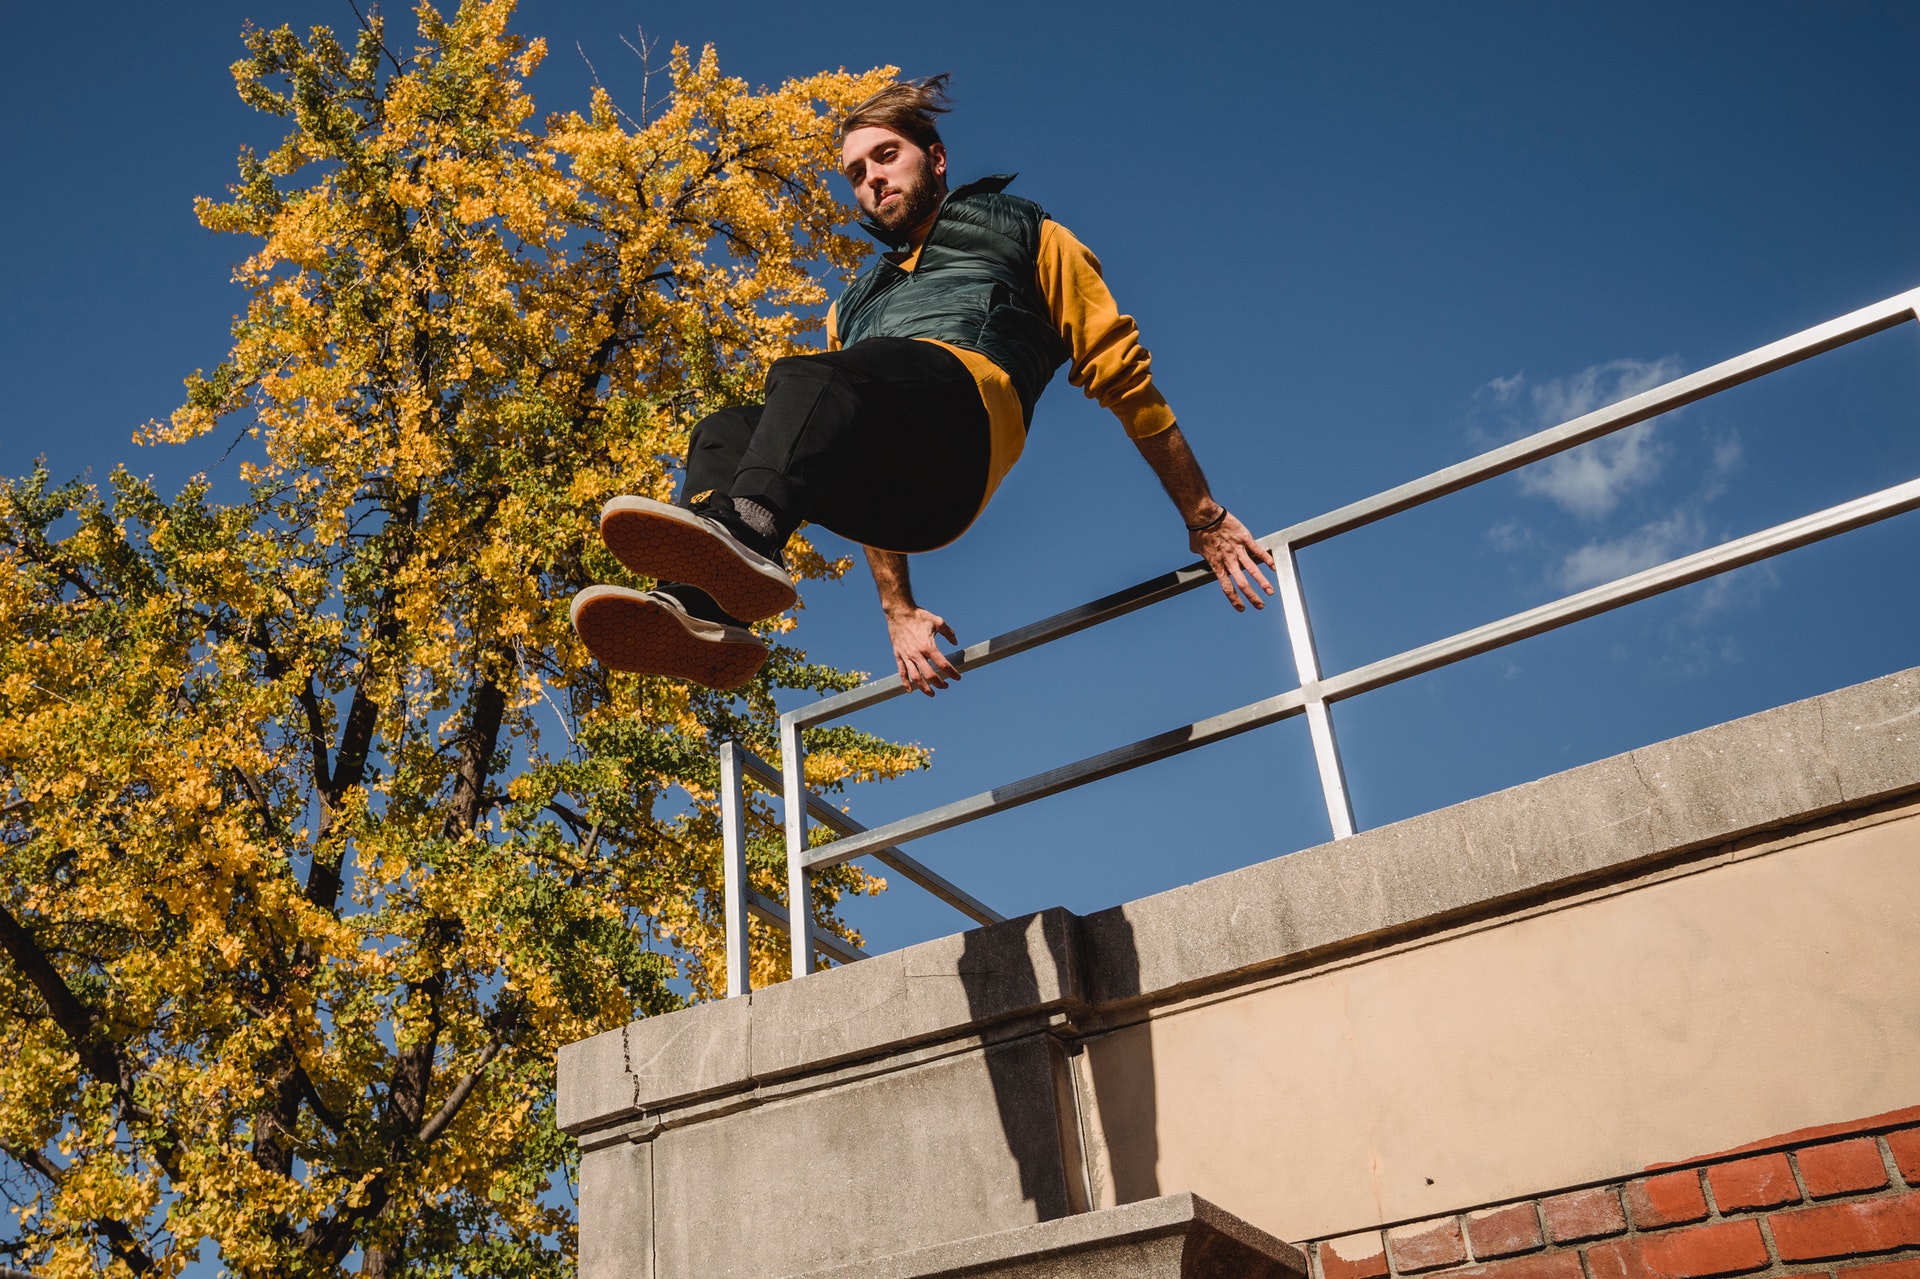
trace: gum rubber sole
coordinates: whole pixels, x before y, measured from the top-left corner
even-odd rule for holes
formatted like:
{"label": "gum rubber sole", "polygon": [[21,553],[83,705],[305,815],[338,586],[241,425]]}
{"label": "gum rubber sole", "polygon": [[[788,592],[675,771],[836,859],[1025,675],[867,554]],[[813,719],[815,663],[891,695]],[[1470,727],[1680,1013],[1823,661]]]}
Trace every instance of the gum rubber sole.
{"label": "gum rubber sole", "polygon": [[628,569],[663,582],[686,583],[708,593],[725,613],[750,622],[775,616],[792,606],[798,597],[789,575],[777,565],[758,556],[693,512],[645,498],[622,497],[611,500],[601,513],[601,533],[606,546]]}
{"label": "gum rubber sole", "polygon": [[[611,669],[685,679],[719,690],[733,689],[749,681],[769,656],[766,646],[748,632],[689,619],[673,608],[637,592],[618,587],[596,586],[581,592],[573,601],[571,612],[573,627],[596,659]],[[731,632],[748,638],[721,637]]]}

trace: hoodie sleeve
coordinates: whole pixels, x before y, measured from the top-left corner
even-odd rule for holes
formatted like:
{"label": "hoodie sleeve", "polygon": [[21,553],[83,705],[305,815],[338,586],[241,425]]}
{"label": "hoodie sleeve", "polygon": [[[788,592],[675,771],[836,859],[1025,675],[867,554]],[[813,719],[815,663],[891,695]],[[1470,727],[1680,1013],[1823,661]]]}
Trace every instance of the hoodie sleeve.
{"label": "hoodie sleeve", "polygon": [[[1039,286],[1055,326],[1070,348],[1069,381],[1106,409],[1114,413],[1129,436],[1136,439],[1158,434],[1175,425],[1175,415],[1152,380],[1150,355],[1140,341],[1135,319],[1120,312],[1104,280],[1098,260],[1071,232],[1050,219],[1042,224],[1037,266]],[[830,314],[829,343],[834,341]]]}

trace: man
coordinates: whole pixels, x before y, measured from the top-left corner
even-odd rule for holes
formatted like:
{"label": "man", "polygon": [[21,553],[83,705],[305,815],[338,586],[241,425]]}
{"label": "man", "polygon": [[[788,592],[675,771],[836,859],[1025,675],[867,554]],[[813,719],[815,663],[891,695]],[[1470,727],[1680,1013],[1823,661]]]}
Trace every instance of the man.
{"label": "man", "polygon": [[809,520],[862,545],[876,584],[902,683],[930,695],[960,675],[934,641],[958,642],[951,627],[912,598],[907,556],[947,544],[967,529],[1019,455],[1037,398],[1060,365],[1069,364],[1069,380],[1114,413],[1183,516],[1191,550],[1204,557],[1236,611],[1274,591],[1258,565],[1274,563],[1240,521],[1219,505],[1150,373],[1133,319],[1119,312],[1091,253],[1033,202],[1004,193],[1010,176],[991,177],[948,191],[948,157],[934,118],[948,110],[944,75],[891,85],[852,110],[841,124],[842,167],[873,236],[889,246],[829,309],[827,351],[779,360],[768,372],[764,404],[725,409],[694,428],[680,505],[617,497],[602,511],[602,536],[623,565],[662,584],[651,592],[596,585],[575,597],[572,622],[594,656],[609,666],[732,688],[748,682],[766,658],[766,647],[747,627],[790,607],[797,597],[780,552],[794,529]]}

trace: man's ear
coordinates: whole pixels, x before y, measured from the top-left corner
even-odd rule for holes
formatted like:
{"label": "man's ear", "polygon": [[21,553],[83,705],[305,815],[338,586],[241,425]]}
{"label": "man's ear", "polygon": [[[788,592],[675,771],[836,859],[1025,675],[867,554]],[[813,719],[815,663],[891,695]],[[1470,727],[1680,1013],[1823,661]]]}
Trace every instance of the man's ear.
{"label": "man's ear", "polygon": [[947,152],[943,142],[933,142],[927,149],[934,174],[944,181],[947,171]]}

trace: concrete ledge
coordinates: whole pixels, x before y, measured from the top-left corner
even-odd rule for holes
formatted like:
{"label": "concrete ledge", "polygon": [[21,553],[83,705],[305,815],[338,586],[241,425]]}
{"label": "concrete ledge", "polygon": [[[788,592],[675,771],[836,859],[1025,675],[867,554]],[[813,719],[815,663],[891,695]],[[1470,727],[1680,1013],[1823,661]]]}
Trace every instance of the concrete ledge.
{"label": "concrete ledge", "polygon": [[557,1124],[573,1134],[672,1105],[933,1040],[958,1036],[1013,1018],[1084,1005],[1079,918],[1059,908],[957,934],[762,990],[636,1022],[560,1049]]}
{"label": "concrete ledge", "polygon": [[1920,669],[1913,669],[1717,726],[1088,916],[1082,921],[1087,947],[1089,1001],[1100,1008],[1194,990],[1332,948],[1357,944],[1616,876],[1762,830],[1869,803],[1920,787]]}
{"label": "concrete ledge", "polygon": [[818,974],[803,981],[782,983],[752,993],[753,1038],[752,1073],[756,1079],[769,1079],[935,1038],[973,1030],[1000,1020],[1083,1003],[1077,916],[1060,908],[939,939]]}
{"label": "concrete ledge", "polygon": [[1920,667],[1717,726],[1417,817],[1082,918],[1059,909],[940,939],[735,999],[643,1021],[561,1050],[559,1125],[575,1135],[716,1094],[744,1094],[765,1083],[966,1035],[1018,1018],[1061,1011],[1076,1016],[1197,993],[1348,948],[1378,944],[1425,929],[1637,875],[1747,835],[1853,809],[1920,788]]}
{"label": "concrete ledge", "polygon": [[957,1279],[962,1276],[998,1279],[1304,1279],[1307,1261],[1300,1251],[1190,1193],[1182,1193],[812,1273],[805,1279]]}

